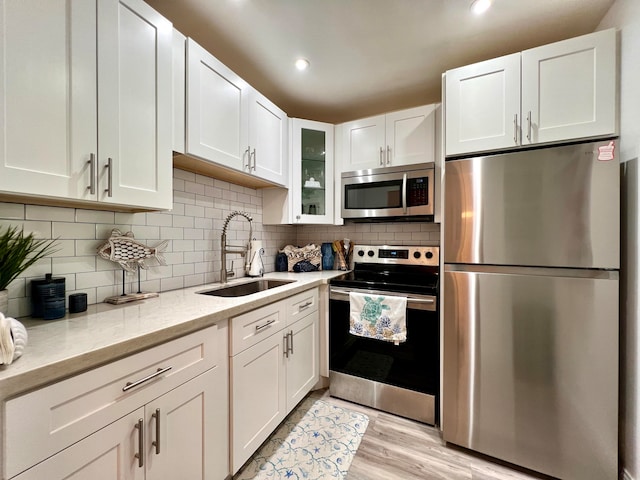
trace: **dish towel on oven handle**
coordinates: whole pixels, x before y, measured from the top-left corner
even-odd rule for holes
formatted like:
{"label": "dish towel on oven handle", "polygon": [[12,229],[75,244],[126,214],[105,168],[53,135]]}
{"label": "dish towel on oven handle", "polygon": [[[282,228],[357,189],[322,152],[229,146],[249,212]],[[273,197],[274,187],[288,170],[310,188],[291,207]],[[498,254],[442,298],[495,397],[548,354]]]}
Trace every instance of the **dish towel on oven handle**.
{"label": "dish towel on oven handle", "polygon": [[386,341],[392,342],[396,345],[405,341],[407,336],[406,323],[406,307],[407,301],[406,297],[390,296],[349,292],[350,308],[350,333],[354,335]]}

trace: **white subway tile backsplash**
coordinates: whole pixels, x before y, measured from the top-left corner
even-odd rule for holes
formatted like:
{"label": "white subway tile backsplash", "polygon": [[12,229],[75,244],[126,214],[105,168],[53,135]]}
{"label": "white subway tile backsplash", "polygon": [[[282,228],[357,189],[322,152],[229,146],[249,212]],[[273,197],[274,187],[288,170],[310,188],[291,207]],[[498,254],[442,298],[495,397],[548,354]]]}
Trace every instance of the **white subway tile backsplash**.
{"label": "white subway tile backsplash", "polygon": [[52,269],[55,274],[63,274],[85,272],[92,272],[96,270],[96,256],[80,256],[76,257],[72,257],[52,258]]}
{"label": "white subway tile backsplash", "polygon": [[104,211],[90,210],[85,210],[77,209],[75,212],[75,221],[79,223],[99,223],[112,224],[116,222],[115,217],[115,212]]}
{"label": "white subway tile backsplash", "polygon": [[95,224],[64,222],[53,222],[51,232],[53,238],[70,239],[91,239],[95,238],[96,232]]}
{"label": "white subway tile backsplash", "polygon": [[25,218],[25,204],[10,203],[0,202],[0,218],[7,219],[19,219],[21,220]]}
{"label": "white subway tile backsplash", "polygon": [[[264,241],[265,251],[264,261],[266,272],[275,271],[275,254],[286,244],[302,245],[348,238],[355,242],[378,244],[421,244],[438,245],[441,227],[437,224],[415,223],[348,223],[343,226],[324,225],[276,226],[262,224],[262,191],[181,170],[174,168],[174,197],[172,211],[140,213],[129,213],[40,206],[0,202],[0,226],[15,225],[25,227],[25,233],[34,232],[38,238],[58,238],[60,252],[39,261],[10,285],[10,316],[30,315],[29,288],[30,281],[53,271],[54,276],[65,276],[67,293],[84,292],[88,294],[88,303],[103,302],[104,297],[122,294],[122,270],[119,264],[97,256],[97,250],[109,237],[113,228],[133,232],[136,240],[153,247],[165,240],[170,240],[164,252],[168,265],[160,266],[154,258],[144,261],[147,268],[140,271],[142,291],[158,292],[219,281],[221,265],[220,242],[221,231],[226,217],[236,209],[252,215],[253,236]],[[228,242],[243,244],[248,240],[249,224],[245,219],[236,217],[228,224]],[[137,292],[137,274],[126,274],[125,291]],[[239,276],[243,276],[243,257],[230,255],[228,268],[235,259],[234,268]]]}
{"label": "white subway tile backsplash", "polygon": [[166,227],[172,225],[172,216],[165,213],[146,213],[146,224],[148,225]]}
{"label": "white subway tile backsplash", "polygon": [[74,213],[76,211],[72,208],[52,207],[48,206],[26,205],[25,212],[25,218],[29,220],[36,220],[55,221],[70,222],[74,222]]}

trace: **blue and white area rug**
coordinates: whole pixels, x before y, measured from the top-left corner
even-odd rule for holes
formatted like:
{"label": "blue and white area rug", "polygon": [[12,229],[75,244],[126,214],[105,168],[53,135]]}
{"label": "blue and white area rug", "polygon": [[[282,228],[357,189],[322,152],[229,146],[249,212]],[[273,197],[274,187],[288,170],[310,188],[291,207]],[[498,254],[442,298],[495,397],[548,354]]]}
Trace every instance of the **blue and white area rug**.
{"label": "blue and white area rug", "polygon": [[325,401],[312,396],[307,398],[288,416],[280,427],[262,446],[247,463],[234,479],[241,480],[285,479],[287,480],[344,479],[355,454],[368,425],[369,419],[366,415],[333,405]]}

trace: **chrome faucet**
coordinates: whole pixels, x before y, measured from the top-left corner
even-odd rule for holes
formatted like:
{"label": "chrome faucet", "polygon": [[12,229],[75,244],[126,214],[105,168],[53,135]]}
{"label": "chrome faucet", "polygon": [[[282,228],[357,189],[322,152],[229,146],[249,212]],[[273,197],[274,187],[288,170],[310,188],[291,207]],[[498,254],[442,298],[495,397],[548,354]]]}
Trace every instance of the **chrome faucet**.
{"label": "chrome faucet", "polygon": [[[234,211],[226,217],[222,230],[221,243],[221,258],[222,262],[221,275],[221,283],[227,283],[227,277],[234,275],[233,269],[229,271],[227,270],[226,259],[227,253],[239,254],[245,258],[245,271],[249,260],[250,259],[246,258],[252,236],[252,217],[247,213],[238,211]],[[247,219],[250,227],[249,232],[249,237],[247,245],[233,245],[227,244],[226,238],[228,225],[231,219],[236,216],[241,216]]]}

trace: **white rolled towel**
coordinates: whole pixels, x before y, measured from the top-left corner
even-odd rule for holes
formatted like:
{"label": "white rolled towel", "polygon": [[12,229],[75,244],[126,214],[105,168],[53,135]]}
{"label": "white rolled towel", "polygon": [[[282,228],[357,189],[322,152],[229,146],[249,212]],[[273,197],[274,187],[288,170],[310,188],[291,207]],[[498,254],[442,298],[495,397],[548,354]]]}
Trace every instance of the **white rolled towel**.
{"label": "white rolled towel", "polygon": [[22,355],[28,339],[28,335],[26,329],[22,323],[12,318],[6,317],[0,312],[0,363],[9,364]]}

